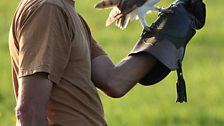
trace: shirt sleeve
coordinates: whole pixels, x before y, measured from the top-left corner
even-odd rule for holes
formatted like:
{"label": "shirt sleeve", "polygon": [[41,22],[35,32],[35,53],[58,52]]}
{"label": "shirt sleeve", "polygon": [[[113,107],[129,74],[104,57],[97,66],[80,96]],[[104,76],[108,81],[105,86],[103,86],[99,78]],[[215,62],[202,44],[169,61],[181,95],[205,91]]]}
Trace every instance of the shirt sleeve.
{"label": "shirt sleeve", "polygon": [[45,4],[37,9],[29,11],[29,15],[25,17],[26,22],[24,24],[21,28],[19,39],[19,77],[25,76],[33,74],[37,72],[45,72],[49,74],[48,78],[55,83],[59,82],[63,74],[65,68],[69,60],[71,48],[71,32],[68,25],[68,17],[64,11],[59,7],[55,5]]}

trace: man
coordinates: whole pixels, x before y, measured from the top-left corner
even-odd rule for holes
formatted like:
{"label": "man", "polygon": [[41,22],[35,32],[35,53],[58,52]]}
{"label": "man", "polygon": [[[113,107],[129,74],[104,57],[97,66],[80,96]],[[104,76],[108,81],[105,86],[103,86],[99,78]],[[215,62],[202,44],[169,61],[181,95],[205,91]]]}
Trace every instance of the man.
{"label": "man", "polygon": [[146,38],[149,40],[147,34],[152,35],[152,33],[144,34],[130,55],[124,59],[121,63],[115,66],[102,49],[94,40],[86,23],[77,13],[74,9],[74,0],[21,0],[15,14],[10,31],[9,40],[10,51],[12,58],[14,90],[17,102],[16,108],[17,126],[107,126],[103,116],[103,108],[95,87],[97,87],[103,91],[108,95],[112,97],[121,97],[127,93],[136,83],[143,79],[143,84],[147,83],[150,84],[157,82],[165,77],[163,73],[167,74],[171,70],[155,55],[152,56],[151,52],[152,44],[147,44],[142,47],[142,43]]}

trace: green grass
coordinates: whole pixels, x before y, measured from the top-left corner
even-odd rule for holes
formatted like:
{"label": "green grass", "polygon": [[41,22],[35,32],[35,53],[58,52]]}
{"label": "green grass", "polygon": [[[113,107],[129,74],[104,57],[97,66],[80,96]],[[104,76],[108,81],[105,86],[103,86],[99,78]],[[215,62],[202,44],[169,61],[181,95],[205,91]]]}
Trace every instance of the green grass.
{"label": "green grass", "polygon": [[[172,72],[169,76],[155,86],[145,87],[138,85],[134,88],[125,96],[119,99],[113,99],[106,96],[99,91],[105,110],[105,116],[109,126],[192,126],[224,126],[224,104],[223,95],[224,83],[223,79],[224,73],[224,55],[223,50],[224,42],[224,18],[222,17],[224,9],[222,9],[223,1],[219,0],[214,1],[204,0],[207,4],[207,21],[205,27],[197,33],[195,37],[191,41],[188,46],[183,65],[184,74],[187,86],[189,102],[185,104],[179,104],[175,103],[176,95],[175,85],[176,77],[176,73]],[[98,0],[90,1],[84,1],[76,0],[76,8],[87,21],[96,39],[102,46],[115,63],[117,63],[128,54],[139,37],[141,31],[141,27],[138,21],[131,22],[126,30],[120,30],[114,26],[106,28],[104,24],[110,10],[96,10],[92,7]],[[18,1],[14,0],[1,0],[0,5],[0,88],[0,126],[11,126],[15,125],[15,118],[14,114],[15,100],[12,89],[10,59],[8,49],[8,32],[13,14],[16,8]],[[147,16],[148,23],[156,19],[156,12]],[[173,1],[170,0],[162,0],[159,5],[166,6]]]}

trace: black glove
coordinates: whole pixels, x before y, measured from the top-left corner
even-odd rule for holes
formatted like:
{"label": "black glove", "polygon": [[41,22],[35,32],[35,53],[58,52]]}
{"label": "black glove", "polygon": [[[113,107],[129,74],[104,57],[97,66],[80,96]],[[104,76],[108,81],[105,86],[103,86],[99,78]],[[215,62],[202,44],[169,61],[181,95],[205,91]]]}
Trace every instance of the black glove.
{"label": "black glove", "polygon": [[196,20],[195,21],[195,27],[196,29],[200,29],[204,26],[206,18],[206,7],[204,3],[203,4],[203,0],[179,0],[177,1],[173,4],[177,3],[175,4],[182,4],[187,10],[189,12],[194,16],[195,16]]}
{"label": "black glove", "polygon": [[[187,101],[185,82],[183,78],[182,68],[181,68],[186,46],[190,40],[195,34],[197,29],[199,29],[203,27],[205,23],[205,7],[204,3],[200,0],[177,0],[168,8],[174,13],[161,13],[155,22],[151,26],[152,31],[143,31],[142,35],[140,39],[135,46],[129,55],[137,55],[140,53],[146,53],[154,57],[158,62],[152,70],[138,82],[143,85],[151,85],[157,83],[163,79],[169,74],[171,70],[177,70],[178,81],[177,82],[177,89],[178,95],[177,102],[181,102]],[[201,14],[196,10],[202,10]]]}

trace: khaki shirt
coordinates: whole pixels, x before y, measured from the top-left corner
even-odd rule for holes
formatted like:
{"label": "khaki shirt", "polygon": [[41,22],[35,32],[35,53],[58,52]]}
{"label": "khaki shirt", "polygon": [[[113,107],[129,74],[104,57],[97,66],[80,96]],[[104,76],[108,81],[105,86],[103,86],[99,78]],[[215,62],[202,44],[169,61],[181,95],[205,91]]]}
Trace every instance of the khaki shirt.
{"label": "khaki shirt", "polygon": [[14,17],[9,36],[9,44],[12,61],[15,94],[18,95],[18,91],[17,78],[33,74],[39,72],[45,72],[49,74],[48,78],[54,83],[51,96],[47,108],[47,113],[50,126],[107,126],[104,117],[102,105],[95,86],[94,85],[91,80],[91,59],[100,55],[105,55],[104,51],[99,47],[92,37],[87,25],[81,17],[77,13],[74,8],[74,2],[71,0],[21,0]]}

